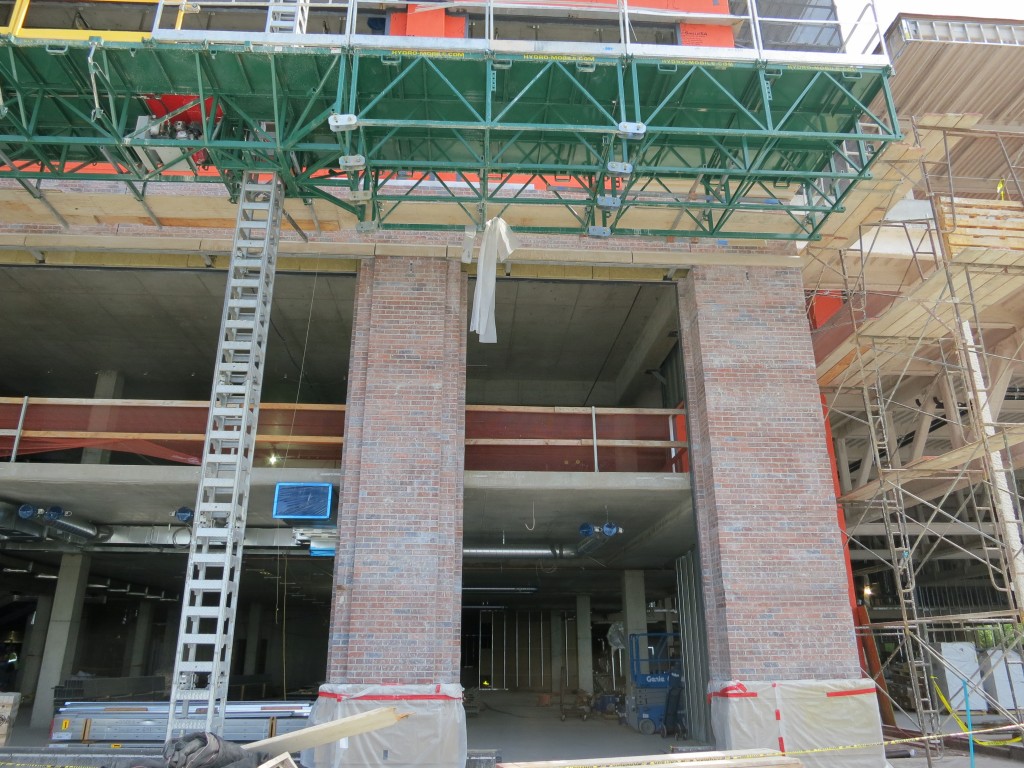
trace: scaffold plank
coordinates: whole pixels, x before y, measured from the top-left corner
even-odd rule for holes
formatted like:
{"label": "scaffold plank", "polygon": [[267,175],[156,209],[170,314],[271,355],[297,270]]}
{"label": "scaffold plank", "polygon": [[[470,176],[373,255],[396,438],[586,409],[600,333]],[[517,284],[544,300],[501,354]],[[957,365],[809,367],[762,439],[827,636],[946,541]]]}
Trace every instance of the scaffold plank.
{"label": "scaffold plank", "polygon": [[994,436],[979,440],[971,441],[960,447],[937,456],[926,457],[906,464],[900,469],[883,470],[881,477],[857,488],[839,498],[840,503],[867,501],[875,497],[886,487],[896,482],[903,484],[915,480],[925,479],[959,468],[972,461],[982,458],[985,453],[993,448],[997,450],[1009,448],[1024,442],[1024,425],[1011,425],[998,430]]}

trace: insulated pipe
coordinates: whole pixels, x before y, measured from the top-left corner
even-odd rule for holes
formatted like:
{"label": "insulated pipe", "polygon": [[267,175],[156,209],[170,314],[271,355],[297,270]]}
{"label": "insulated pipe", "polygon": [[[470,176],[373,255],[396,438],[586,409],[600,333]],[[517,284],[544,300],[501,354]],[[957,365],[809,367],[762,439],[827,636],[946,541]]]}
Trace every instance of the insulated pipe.
{"label": "insulated pipe", "polygon": [[539,548],[473,548],[467,547],[462,550],[464,557],[498,558],[566,558],[575,556],[576,552],[571,549],[561,547]]}
{"label": "insulated pipe", "polygon": [[110,526],[98,525],[85,521],[72,521],[66,514],[62,507],[55,505],[48,507],[41,516],[37,515],[36,508],[29,504],[22,504],[18,510],[18,515],[23,520],[33,522],[40,525],[53,528],[63,533],[71,535],[93,542],[103,542],[111,538],[113,532]]}
{"label": "insulated pipe", "polygon": [[45,537],[45,530],[43,526],[33,520],[24,519],[18,513],[18,508],[11,504],[0,502],[0,535],[23,536],[41,539]]}

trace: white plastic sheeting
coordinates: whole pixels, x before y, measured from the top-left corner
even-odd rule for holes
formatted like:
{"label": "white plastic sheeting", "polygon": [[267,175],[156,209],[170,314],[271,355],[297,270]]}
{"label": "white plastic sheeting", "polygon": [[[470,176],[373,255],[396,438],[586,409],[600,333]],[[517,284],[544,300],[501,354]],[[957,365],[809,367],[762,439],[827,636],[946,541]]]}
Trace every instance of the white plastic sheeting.
{"label": "white plastic sheeting", "polygon": [[480,343],[496,343],[495,311],[496,263],[503,263],[518,246],[510,228],[504,220],[498,216],[487,221],[479,250],[474,300],[471,319],[470,331],[478,332]]}
{"label": "white plastic sheeting", "polygon": [[[796,755],[809,768],[883,768],[885,761],[880,718],[875,687],[870,679],[851,680],[812,680],[767,682],[711,681],[709,688],[712,721],[717,749],[725,750],[759,748],[775,749],[787,753],[824,749],[829,750]],[[852,749],[829,749],[852,745],[871,745]]]}
{"label": "white plastic sheeting", "polygon": [[319,696],[313,707],[309,721],[313,725],[364,712],[384,706],[395,706],[400,714],[410,715],[395,725],[301,752],[301,764],[307,768],[337,768],[341,766],[368,766],[392,768],[411,766],[446,768],[465,765],[467,756],[467,738],[462,686],[455,684],[415,685],[380,685],[326,684],[321,686]]}

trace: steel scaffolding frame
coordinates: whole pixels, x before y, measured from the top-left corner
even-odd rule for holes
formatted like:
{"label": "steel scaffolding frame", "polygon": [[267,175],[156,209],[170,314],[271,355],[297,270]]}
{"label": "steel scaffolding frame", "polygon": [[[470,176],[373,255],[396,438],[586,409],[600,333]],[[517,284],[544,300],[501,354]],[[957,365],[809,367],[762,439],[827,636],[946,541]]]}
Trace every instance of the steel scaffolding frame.
{"label": "steel scaffolding frame", "polygon": [[[624,41],[600,46],[583,42],[421,38],[354,34],[355,4],[346,17],[345,34],[302,34],[309,3],[267,3],[266,31],[200,30],[158,27],[163,16],[186,7],[157,4],[154,33],[24,27],[31,0],[19,0],[13,21],[0,28],[0,178],[14,178],[33,194],[45,180],[119,181],[143,204],[149,183],[200,182],[223,184],[235,200],[243,171],[256,167],[279,174],[288,197],[327,202],[348,213],[357,229],[437,229],[463,231],[496,216],[518,215],[518,231],[584,234],[603,238],[613,234],[816,241],[828,217],[841,211],[853,186],[871,177],[871,167],[889,143],[900,138],[888,82],[890,70],[886,56],[743,49],[630,44],[628,29],[638,13],[617,5],[582,10],[618,18]],[[757,16],[734,18],[757,30]],[[243,5],[227,2],[220,20]]]}
{"label": "steel scaffolding frame", "polygon": [[[993,712],[1000,723],[1024,732],[1024,688],[1009,684],[1010,700],[994,694],[996,678],[1020,679],[1024,613],[1024,550],[1022,546],[1022,497],[1013,469],[1024,464],[1024,427],[1001,409],[1015,370],[1024,363],[1024,339],[1019,328],[994,319],[991,310],[1024,288],[1024,240],[1014,233],[1024,226],[1020,179],[1008,155],[1005,176],[990,185],[996,199],[958,199],[951,137],[996,141],[1005,156],[1005,136],[996,131],[951,130],[943,135],[947,153],[939,164],[922,169],[932,216],[862,225],[859,242],[840,259],[850,336],[832,359],[846,352],[842,370],[830,383],[828,394],[837,452],[851,552],[862,587],[871,587],[872,624],[860,627],[863,641],[884,646],[882,668],[867,671],[884,685],[883,691],[927,738],[959,731],[964,725],[953,713],[966,704]],[[895,289],[878,289],[874,251],[883,242],[903,259],[902,285]],[[979,672],[959,672],[950,642],[970,642],[983,651]],[[942,748],[942,739],[926,738],[928,760]],[[851,448],[864,450],[860,461],[850,461]],[[944,692],[937,683],[947,677]]]}

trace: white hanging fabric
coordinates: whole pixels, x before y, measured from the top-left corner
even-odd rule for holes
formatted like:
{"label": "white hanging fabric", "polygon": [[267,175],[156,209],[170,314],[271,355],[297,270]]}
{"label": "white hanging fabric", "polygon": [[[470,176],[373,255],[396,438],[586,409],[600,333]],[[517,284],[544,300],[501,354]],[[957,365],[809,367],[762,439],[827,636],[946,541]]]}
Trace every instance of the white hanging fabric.
{"label": "white hanging fabric", "polygon": [[477,274],[470,330],[477,332],[481,343],[496,343],[495,309],[496,268],[498,263],[503,263],[518,246],[511,229],[502,218],[496,217],[487,221],[478,253]]}

